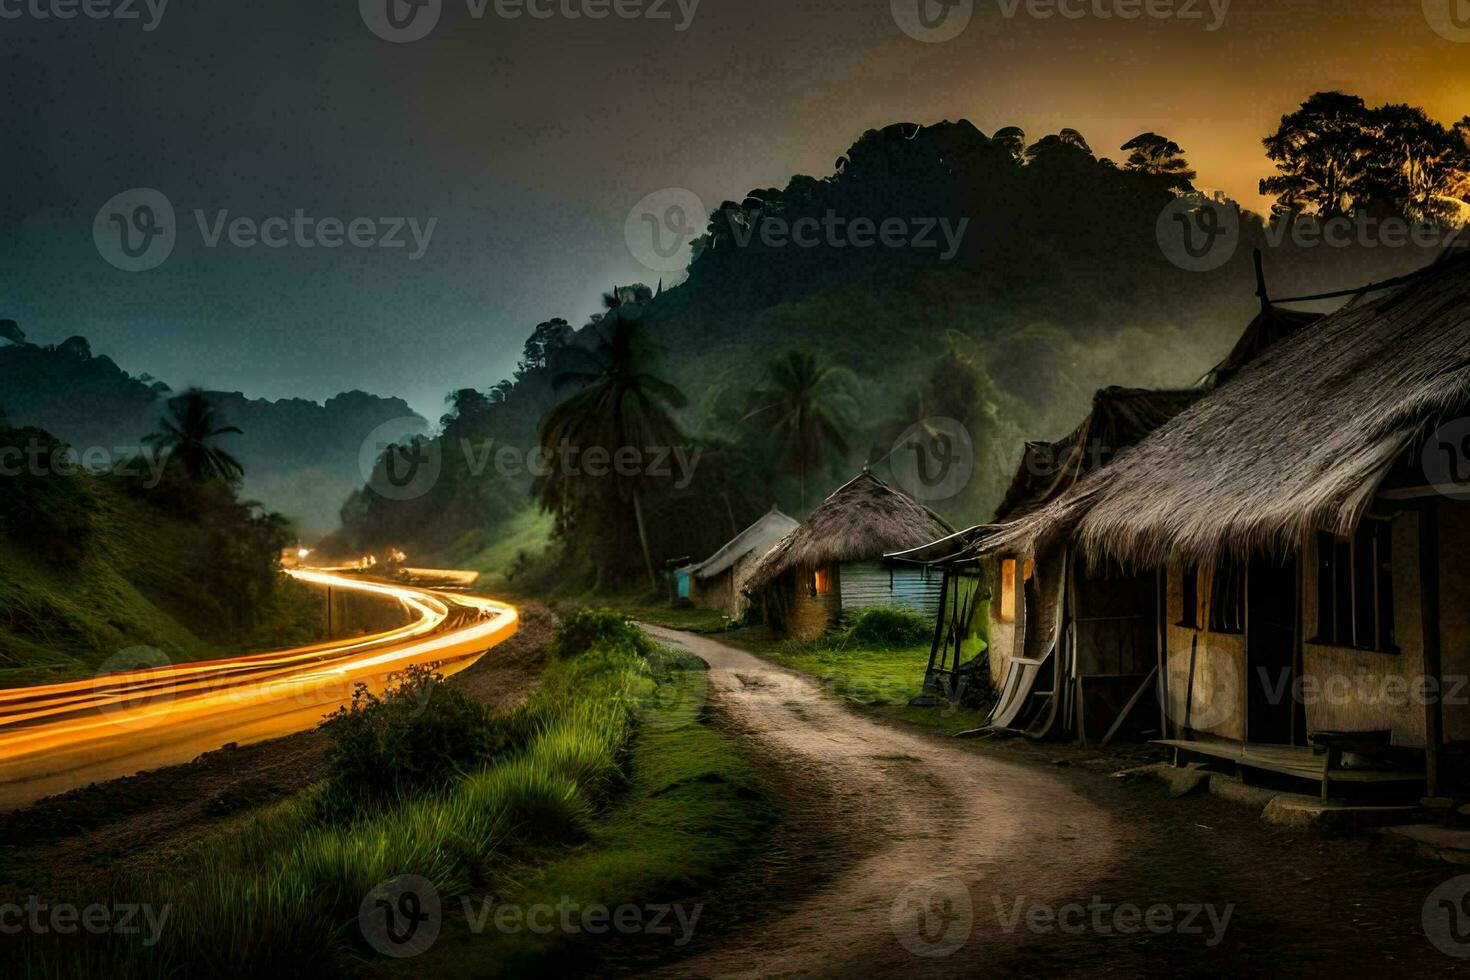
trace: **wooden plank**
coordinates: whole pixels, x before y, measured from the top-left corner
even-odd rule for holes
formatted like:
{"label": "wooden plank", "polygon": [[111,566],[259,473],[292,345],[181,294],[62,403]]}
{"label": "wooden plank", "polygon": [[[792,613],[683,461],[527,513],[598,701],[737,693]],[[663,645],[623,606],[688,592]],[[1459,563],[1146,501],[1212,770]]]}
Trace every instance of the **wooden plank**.
{"label": "wooden plank", "polygon": [[1158,667],[1156,666],[1145,679],[1126,703],[1104,736],[1101,742],[1101,747],[1107,747],[1126,719],[1133,711],[1150,685],[1154,683],[1158,673]]}

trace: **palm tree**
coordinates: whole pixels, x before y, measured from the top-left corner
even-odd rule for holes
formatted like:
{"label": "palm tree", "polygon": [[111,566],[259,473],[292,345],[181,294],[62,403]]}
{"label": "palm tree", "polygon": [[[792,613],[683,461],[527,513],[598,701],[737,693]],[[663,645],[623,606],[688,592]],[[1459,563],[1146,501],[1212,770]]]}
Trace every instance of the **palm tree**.
{"label": "palm tree", "polygon": [[171,463],[181,466],[190,479],[199,482],[211,479],[231,483],[243,477],[243,465],[233,456],[211,444],[221,435],[242,434],[240,428],[223,424],[216,410],[200,390],[192,389],[169,401],[168,416],[160,419],[160,431],[145,438],[145,443],[168,456]]}
{"label": "palm tree", "polygon": [[743,417],[742,422],[760,418],[777,443],[788,468],[798,476],[802,511],[806,509],[806,480],[809,469],[820,466],[831,450],[846,452],[849,447],[843,433],[853,402],[848,392],[852,376],[842,368],[821,364],[816,354],[796,349],[773,361],[768,367],[771,386],[751,392],[753,408]]}
{"label": "palm tree", "polygon": [[[575,473],[563,471],[558,448],[565,445],[581,448],[600,447],[615,455],[620,447],[677,446],[684,439],[670,412],[688,404],[681,390],[651,372],[637,343],[636,323],[623,313],[623,300],[616,289],[608,299],[609,314],[600,321],[600,340],[593,350],[575,346],[566,351],[569,362],[582,361],[582,368],[563,371],[552,381],[557,387],[576,385],[579,391],[550,411],[543,421],[541,437],[543,456],[556,461],[551,473],[537,481],[536,493],[544,508],[566,516],[587,496]],[[651,586],[658,587],[645,522],[639,475],[619,478],[619,496],[629,497]]]}

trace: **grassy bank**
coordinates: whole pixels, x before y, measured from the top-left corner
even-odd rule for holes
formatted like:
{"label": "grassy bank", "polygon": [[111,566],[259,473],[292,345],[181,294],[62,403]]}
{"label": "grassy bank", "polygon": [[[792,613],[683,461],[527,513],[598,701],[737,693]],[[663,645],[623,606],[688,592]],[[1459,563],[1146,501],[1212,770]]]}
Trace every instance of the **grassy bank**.
{"label": "grassy bank", "polygon": [[[335,731],[342,756],[330,782],[242,821],[231,833],[207,840],[164,875],[127,882],[91,901],[145,903],[170,915],[155,945],[144,946],[139,937],[23,936],[13,947],[31,977],[106,973],[111,976],[335,976],[377,971],[419,976],[430,962],[436,972],[484,975],[492,964],[505,973],[534,972],[548,963],[588,961],[599,952],[583,935],[527,936],[505,932],[471,933],[462,910],[482,906],[486,896],[517,896],[525,903],[577,895],[584,902],[672,901],[709,880],[757,840],[765,816],[740,759],[703,718],[705,675],[686,660],[660,650],[616,616],[587,615],[559,630],[544,680],[530,705],[513,713],[482,717],[449,690],[416,689],[351,717]],[[406,875],[424,879],[443,910],[440,944],[396,972],[371,941],[371,897],[382,883]]]}

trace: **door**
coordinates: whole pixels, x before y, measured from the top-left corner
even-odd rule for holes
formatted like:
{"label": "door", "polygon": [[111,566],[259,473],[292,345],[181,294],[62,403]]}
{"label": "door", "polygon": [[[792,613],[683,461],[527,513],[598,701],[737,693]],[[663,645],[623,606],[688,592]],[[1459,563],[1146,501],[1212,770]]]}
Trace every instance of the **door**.
{"label": "door", "polygon": [[1292,715],[1298,699],[1294,696],[1298,590],[1296,560],[1283,564],[1279,560],[1255,559],[1250,563],[1247,573],[1247,636],[1248,742],[1289,745],[1293,739]]}

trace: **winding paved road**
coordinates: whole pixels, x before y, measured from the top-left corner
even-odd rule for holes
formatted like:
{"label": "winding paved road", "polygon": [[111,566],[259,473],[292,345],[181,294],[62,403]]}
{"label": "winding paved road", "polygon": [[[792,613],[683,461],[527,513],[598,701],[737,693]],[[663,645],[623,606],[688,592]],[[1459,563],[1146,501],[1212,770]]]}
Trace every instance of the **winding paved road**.
{"label": "winding paved road", "polygon": [[230,742],[243,744],[304,730],[350,699],[356,683],[381,688],[391,674],[414,664],[435,663],[445,676],[462,670],[517,630],[518,614],[514,607],[483,598],[356,578],[320,570],[300,569],[289,573],[306,584],[365,594],[401,604],[412,616],[408,625],[375,635],[262,654],[105,674],[89,680],[0,691],[0,808],[13,808],[42,797],[95,782],[185,761]]}
{"label": "winding paved road", "polygon": [[[1070,901],[1109,871],[1120,854],[1119,833],[1111,814],[1078,795],[1053,773],[1002,761],[864,718],[842,706],[812,679],[702,636],[645,626],[659,641],[688,649],[709,663],[717,703],[738,730],[756,741],[783,782],[784,833],[792,838],[783,875],[809,884],[787,907],[773,908],[720,937],[713,946],[667,970],[670,977],[984,975],[993,955],[1014,942],[1001,924],[1018,902]],[[841,840],[833,840],[832,827],[842,827]]]}

